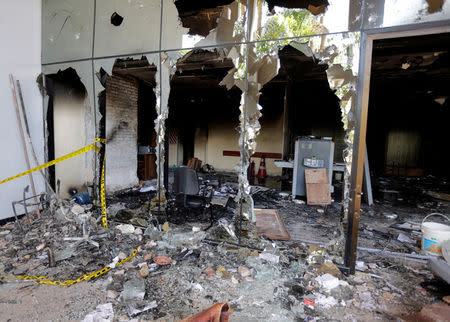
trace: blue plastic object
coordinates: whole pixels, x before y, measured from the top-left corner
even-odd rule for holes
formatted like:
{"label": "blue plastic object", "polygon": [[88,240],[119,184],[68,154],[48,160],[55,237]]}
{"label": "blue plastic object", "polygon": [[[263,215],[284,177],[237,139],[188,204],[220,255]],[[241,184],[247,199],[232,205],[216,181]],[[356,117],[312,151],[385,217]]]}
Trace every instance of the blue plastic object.
{"label": "blue plastic object", "polygon": [[72,196],[72,197],[77,204],[83,205],[87,204],[91,204],[92,202],[91,200],[88,192],[81,192],[83,193],[78,193]]}

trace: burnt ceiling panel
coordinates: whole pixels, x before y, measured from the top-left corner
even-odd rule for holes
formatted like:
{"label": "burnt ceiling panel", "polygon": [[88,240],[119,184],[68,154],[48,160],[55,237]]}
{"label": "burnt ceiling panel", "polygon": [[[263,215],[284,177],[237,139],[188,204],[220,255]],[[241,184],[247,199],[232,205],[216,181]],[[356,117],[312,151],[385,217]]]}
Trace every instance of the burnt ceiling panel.
{"label": "burnt ceiling panel", "polygon": [[207,36],[211,30],[217,27],[217,21],[220,16],[223,6],[227,5],[233,2],[235,0],[207,0],[203,1],[183,0],[174,1],[184,28],[189,28],[189,34],[196,35]]}
{"label": "burnt ceiling panel", "polygon": [[417,95],[430,96],[436,98],[449,95],[450,71],[450,33],[442,33],[422,36],[380,40],[374,42],[372,66],[371,86],[379,89],[383,88],[387,91],[396,91],[400,93],[406,91],[412,95]]}
{"label": "burnt ceiling panel", "polygon": [[278,6],[286,8],[300,8],[309,9],[311,6],[314,7],[328,6],[329,2],[326,0],[266,0],[267,3],[269,7],[269,10],[271,10],[276,6]]}
{"label": "burnt ceiling panel", "polygon": [[423,77],[430,76],[448,80],[450,79],[450,33],[444,33],[415,37],[408,37],[392,39],[380,40],[374,42],[372,69],[372,74],[374,78],[386,79],[387,78]]}
{"label": "burnt ceiling panel", "polygon": [[204,0],[200,1],[196,0],[176,0],[175,3],[176,6],[180,15],[188,13],[188,12],[199,11],[206,9],[215,8],[226,5],[230,4],[235,0]]}

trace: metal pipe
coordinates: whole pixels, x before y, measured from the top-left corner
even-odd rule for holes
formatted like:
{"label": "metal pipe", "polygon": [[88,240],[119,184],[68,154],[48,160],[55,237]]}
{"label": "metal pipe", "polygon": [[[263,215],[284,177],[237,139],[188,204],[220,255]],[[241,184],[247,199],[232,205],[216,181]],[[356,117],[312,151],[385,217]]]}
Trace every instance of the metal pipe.
{"label": "metal pipe", "polygon": [[[26,193],[27,193],[29,189],[29,185],[28,185],[24,188],[23,195],[23,204],[22,204],[24,208],[25,213],[28,223],[28,225],[30,225],[32,221],[30,220],[26,203]],[[35,202],[37,198],[35,196]],[[37,206],[36,204],[37,208],[39,208],[38,204]]]}
{"label": "metal pipe", "polygon": [[[27,134],[28,142],[29,143],[33,158],[37,167],[40,165],[31,139],[31,135],[30,133],[28,121],[23,97],[21,87],[19,80],[16,80],[17,88],[21,105],[22,112],[24,120],[25,128]],[[52,194],[55,195],[55,192],[51,186],[44,173],[43,170],[39,170],[39,172],[43,178],[45,183],[46,183],[47,187]]]}
{"label": "metal pipe", "polygon": [[370,82],[370,70],[372,58],[372,43],[374,42],[363,33],[360,42],[360,55],[361,59],[359,69],[359,79],[357,89],[359,94],[356,109],[356,122],[354,133],[354,137],[352,159],[350,198],[347,217],[347,225],[345,249],[345,256],[344,261],[346,266],[350,268],[350,273],[354,275],[357,255],[357,245],[359,224],[362,184],[364,168],[364,161],[366,145],[366,133],[368,109],[369,92]]}
{"label": "metal pipe", "polygon": [[[14,80],[12,74],[9,74],[11,89],[13,96],[14,106],[15,108],[17,121],[20,134],[23,147],[23,149],[25,160],[27,165],[27,169],[30,170],[31,168],[30,162],[27,149],[21,118],[15,89]],[[36,196],[36,191],[33,178],[32,173],[28,174],[30,182],[33,195]],[[40,208],[39,210],[39,205],[36,205],[36,209],[37,217],[41,219]],[[38,202],[36,197],[35,198],[35,203],[37,204]]]}

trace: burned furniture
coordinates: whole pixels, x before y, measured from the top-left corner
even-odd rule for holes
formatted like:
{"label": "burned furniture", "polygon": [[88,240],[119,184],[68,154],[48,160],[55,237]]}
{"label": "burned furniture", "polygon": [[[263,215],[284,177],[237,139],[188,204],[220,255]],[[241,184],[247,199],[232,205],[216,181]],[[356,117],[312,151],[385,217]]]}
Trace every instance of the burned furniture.
{"label": "burned furniture", "polygon": [[[48,201],[46,198],[46,194],[42,193],[28,197],[26,197],[26,194],[29,190],[30,186],[28,185],[24,188],[23,195],[23,199],[18,201],[12,201],[11,203],[15,219],[17,224],[23,233],[24,231],[17,214],[17,210],[16,206],[19,205],[23,207],[27,221],[27,224],[30,225],[32,220],[29,216],[28,209],[28,207],[35,207],[40,205],[41,209],[43,209],[48,206]],[[28,200],[33,199],[37,200],[37,198],[39,198],[39,202],[28,202]]]}
{"label": "burned furniture", "polygon": [[196,171],[194,169],[184,166],[176,168],[174,175],[174,180],[173,191],[175,195],[175,205],[187,210],[187,217],[189,217],[190,211],[191,209],[204,210],[208,207],[210,211],[211,225],[212,223],[213,215],[211,203],[211,200],[213,193],[209,187],[204,187],[202,196],[200,193],[200,188]]}

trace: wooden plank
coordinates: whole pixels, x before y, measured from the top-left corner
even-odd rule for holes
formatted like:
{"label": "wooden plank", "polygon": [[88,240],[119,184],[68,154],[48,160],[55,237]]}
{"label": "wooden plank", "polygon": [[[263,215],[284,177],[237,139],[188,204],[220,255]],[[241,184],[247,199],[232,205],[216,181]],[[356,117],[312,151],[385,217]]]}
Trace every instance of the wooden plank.
{"label": "wooden plank", "polygon": [[331,204],[330,184],[328,178],[327,169],[323,168],[318,169],[309,169],[305,170],[306,193],[307,197],[307,205],[326,205]]}
{"label": "wooden plank", "polygon": [[325,168],[319,168],[315,169],[311,169],[305,170],[305,182],[313,184],[328,183],[329,185],[329,181],[327,173],[328,170]]}
{"label": "wooden plank", "polygon": [[[282,154],[280,153],[259,152],[256,152],[250,157],[256,158],[260,158],[264,157],[270,159],[282,159]],[[240,153],[239,151],[235,151],[223,150],[223,156],[229,156],[240,157]]]}
{"label": "wooden plank", "polygon": [[277,240],[289,240],[291,239],[290,235],[285,226],[284,222],[279,213],[277,209],[254,209],[254,213],[256,217],[256,227],[258,236],[264,236],[270,239]]}
{"label": "wooden plank", "polygon": [[144,155],[144,178],[145,180],[149,180],[155,178],[157,178],[156,163],[156,155],[152,154],[148,154]]}
{"label": "wooden plank", "polygon": [[[16,93],[14,82],[12,74],[9,74],[11,90],[13,95],[13,99],[16,115],[18,126],[23,148],[24,156],[28,170],[30,170],[31,166],[28,154],[28,152],[21,120],[19,108]],[[37,218],[41,218],[41,214],[40,212],[38,200],[36,196],[36,192],[32,173],[29,173],[28,175],[30,182],[32,193],[34,197],[35,206],[37,215]]]}

